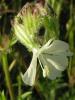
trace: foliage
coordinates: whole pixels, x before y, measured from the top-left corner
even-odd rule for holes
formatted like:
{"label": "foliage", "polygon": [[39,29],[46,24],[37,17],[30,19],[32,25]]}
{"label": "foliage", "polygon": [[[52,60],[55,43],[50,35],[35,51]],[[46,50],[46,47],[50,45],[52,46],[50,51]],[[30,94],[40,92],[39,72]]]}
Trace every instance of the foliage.
{"label": "foliage", "polygon": [[[69,64],[67,68],[62,74],[61,78],[56,79],[51,81],[51,80],[40,77],[43,75],[39,69],[39,64],[38,66],[36,80],[36,83],[34,87],[30,87],[26,85],[23,83],[21,78],[20,73],[26,71],[26,70],[30,63],[32,55],[31,52],[27,51],[29,50],[19,43],[14,34],[14,30],[12,28],[14,22],[13,21],[15,17],[20,10],[26,2],[25,0],[10,0],[12,1],[5,0],[1,0],[0,3],[0,100],[75,100],[75,42],[74,44],[75,38],[75,15],[74,11],[75,7],[75,3],[74,0],[51,0],[46,0],[46,2],[50,5],[48,5],[49,7],[48,8],[46,3],[46,9],[48,10],[50,18],[50,21],[47,16],[44,20],[44,25],[46,30],[44,30],[44,29],[43,25],[40,30],[40,28],[38,29],[39,33],[37,38],[33,40],[37,41],[35,42],[39,41],[40,45],[41,45],[47,41],[48,41],[50,37],[60,38],[60,39],[65,41],[69,43],[71,51],[73,52],[73,58],[72,56],[69,60]],[[45,31],[45,34],[45,35],[41,33],[44,31]],[[26,0],[28,1],[30,0]]]}

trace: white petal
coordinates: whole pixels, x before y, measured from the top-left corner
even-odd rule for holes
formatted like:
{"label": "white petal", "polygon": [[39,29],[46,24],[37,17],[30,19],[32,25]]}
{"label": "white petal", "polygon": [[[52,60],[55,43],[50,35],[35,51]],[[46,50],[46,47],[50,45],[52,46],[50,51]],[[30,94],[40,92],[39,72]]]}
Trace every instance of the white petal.
{"label": "white petal", "polygon": [[43,64],[43,69],[42,67],[43,73],[43,77],[49,77],[47,78],[54,80],[52,79],[56,79],[56,77],[60,77],[61,75],[61,71],[57,70],[51,63],[47,61],[46,57],[43,56],[45,55],[41,55],[39,58],[41,63]]}
{"label": "white petal", "polygon": [[28,85],[33,86],[35,82],[36,72],[37,60],[37,55],[35,51],[33,51],[33,57],[30,65],[28,69],[25,73],[26,74],[22,75],[21,74],[23,82]]}
{"label": "white petal", "polygon": [[54,39],[50,39],[43,47],[48,47]]}
{"label": "white petal", "polygon": [[39,56],[39,58],[40,64],[43,71],[43,77],[47,77],[49,73],[49,72],[46,60],[45,59],[41,53]]}
{"label": "white petal", "polygon": [[69,50],[69,46],[66,42],[58,40],[54,40],[52,44],[44,51],[44,53],[53,54],[57,54],[58,52],[58,54],[66,51]]}
{"label": "white petal", "polygon": [[53,66],[49,63],[48,62],[49,68],[48,67],[50,74],[48,76],[49,79],[53,80],[57,78],[57,77],[61,77],[61,71],[58,70]]}
{"label": "white petal", "polygon": [[73,53],[69,50],[65,52],[64,51],[64,55],[69,56],[73,56]]}
{"label": "white petal", "polygon": [[54,39],[50,39],[47,43],[40,48],[40,52],[42,52],[46,50]]}
{"label": "white petal", "polygon": [[46,58],[49,63],[50,63],[58,70],[64,71],[68,65],[68,60],[66,56],[61,54],[62,55],[45,55]]}
{"label": "white petal", "polygon": [[74,56],[73,55],[73,53],[69,50],[65,51],[64,53],[64,51],[62,52],[51,54],[54,55],[59,55],[57,56],[62,55],[68,57]]}

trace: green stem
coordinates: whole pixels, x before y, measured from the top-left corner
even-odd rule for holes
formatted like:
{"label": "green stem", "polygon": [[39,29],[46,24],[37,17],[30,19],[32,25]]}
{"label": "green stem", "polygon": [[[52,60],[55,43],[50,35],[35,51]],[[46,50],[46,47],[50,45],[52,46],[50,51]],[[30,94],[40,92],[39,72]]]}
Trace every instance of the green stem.
{"label": "green stem", "polygon": [[4,53],[3,52],[2,57],[3,68],[4,72],[6,81],[7,87],[8,88],[11,100],[16,100],[14,98],[12,86],[10,78],[10,76],[9,72],[8,67],[7,55],[8,54]]}
{"label": "green stem", "polygon": [[22,92],[21,89],[21,76],[19,74],[18,79],[18,96],[19,100],[20,100],[21,92]]}
{"label": "green stem", "polygon": [[70,26],[69,35],[69,40],[70,46],[73,51],[74,48],[74,26],[73,28],[74,24],[74,19],[73,15],[74,17],[73,12],[73,0],[71,0],[70,5],[70,18],[72,21]]}
{"label": "green stem", "polygon": [[72,57],[70,57],[69,65],[68,70],[68,77],[70,77],[71,73],[71,68],[72,70],[71,66],[72,68]]}

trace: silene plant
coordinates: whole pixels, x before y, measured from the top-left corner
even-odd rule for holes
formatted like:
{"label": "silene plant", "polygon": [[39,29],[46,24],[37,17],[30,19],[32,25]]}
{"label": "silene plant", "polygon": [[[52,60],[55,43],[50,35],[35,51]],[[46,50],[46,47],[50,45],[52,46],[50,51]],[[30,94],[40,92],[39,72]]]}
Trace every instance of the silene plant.
{"label": "silene plant", "polygon": [[45,22],[45,18],[49,19],[52,16],[49,16],[48,12],[45,6],[44,5],[44,4],[37,2],[39,3],[27,3],[21,10],[15,18],[14,21],[13,29],[14,27],[14,32],[17,38],[23,45],[27,47],[29,51],[33,53],[33,55],[30,65],[27,70],[23,75],[21,72],[21,76],[24,83],[30,86],[33,86],[35,82],[37,66],[37,61],[39,61],[39,64],[42,70],[43,75],[44,79],[46,77],[52,80],[56,79],[56,78],[61,76],[62,71],[64,71],[68,65],[68,57],[72,56],[72,53],[70,52],[68,43],[65,42],[55,38],[56,37],[50,37],[48,41],[46,41],[43,43],[41,45],[40,41],[39,43],[37,38],[38,30],[39,30],[41,26],[46,26],[44,20]]}

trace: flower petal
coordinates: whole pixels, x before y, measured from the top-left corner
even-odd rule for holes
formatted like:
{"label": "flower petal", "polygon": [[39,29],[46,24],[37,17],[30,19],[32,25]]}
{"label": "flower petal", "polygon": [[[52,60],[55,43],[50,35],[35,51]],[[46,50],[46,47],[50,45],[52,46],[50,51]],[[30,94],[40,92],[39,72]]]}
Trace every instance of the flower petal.
{"label": "flower petal", "polygon": [[24,75],[21,74],[23,82],[28,85],[33,86],[35,82],[36,72],[37,60],[37,55],[35,51],[33,51],[33,57],[30,65],[28,69],[24,74]]}
{"label": "flower petal", "polygon": [[43,54],[40,54],[38,58],[40,63],[40,65],[43,71],[43,77],[47,77],[49,73],[49,72],[46,60],[45,59],[43,56]]}
{"label": "flower petal", "polygon": [[68,60],[66,56],[61,54],[62,55],[45,55],[46,58],[49,63],[50,63],[58,70],[64,71],[68,65]]}
{"label": "flower petal", "polygon": [[54,40],[51,45],[47,48],[46,49],[44,52],[44,53],[53,54],[58,54],[66,51],[69,50],[69,46],[66,42],[59,40]]}
{"label": "flower petal", "polygon": [[54,39],[53,37],[52,39],[51,39],[44,45],[43,45],[39,51],[41,52],[39,53],[46,51],[44,50],[48,50],[47,49]]}
{"label": "flower petal", "polygon": [[49,68],[48,67],[50,74],[48,76],[49,79],[53,80],[57,78],[57,77],[61,77],[61,74],[62,72],[58,70],[53,66],[49,63],[48,62]]}
{"label": "flower petal", "polygon": [[41,55],[39,58],[41,63],[42,63],[43,67],[42,66],[43,73],[43,77],[47,77],[52,80],[55,79],[57,78],[55,77],[60,77],[61,75],[61,71],[57,70],[51,63],[47,61],[46,57],[43,56],[45,55]]}
{"label": "flower petal", "polygon": [[61,53],[64,55],[68,57],[69,55],[69,57],[73,56],[73,54],[70,50],[66,50],[68,51]]}

